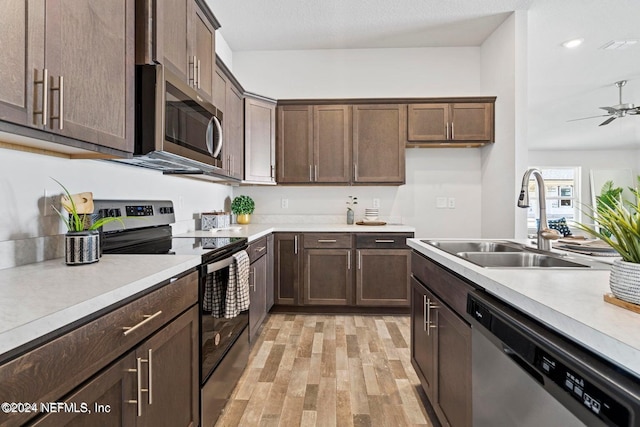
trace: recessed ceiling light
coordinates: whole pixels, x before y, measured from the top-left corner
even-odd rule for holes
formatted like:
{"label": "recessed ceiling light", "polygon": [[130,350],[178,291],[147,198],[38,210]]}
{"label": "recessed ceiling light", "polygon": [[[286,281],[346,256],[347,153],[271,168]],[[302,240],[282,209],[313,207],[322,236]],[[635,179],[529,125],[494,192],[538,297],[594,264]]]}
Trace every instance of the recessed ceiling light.
{"label": "recessed ceiling light", "polygon": [[582,42],[585,40],[582,38],[577,38],[579,39],[574,39],[563,42],[562,45],[563,46],[567,48],[573,48],[577,47],[582,44]]}

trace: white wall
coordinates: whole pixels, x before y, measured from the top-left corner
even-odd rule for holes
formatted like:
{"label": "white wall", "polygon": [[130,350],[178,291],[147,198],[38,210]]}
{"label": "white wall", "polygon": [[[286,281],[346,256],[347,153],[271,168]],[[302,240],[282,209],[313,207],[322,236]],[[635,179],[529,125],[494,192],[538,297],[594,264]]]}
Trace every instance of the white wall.
{"label": "white wall", "polygon": [[222,60],[225,64],[229,70],[233,71],[233,52],[221,33],[220,31],[216,31],[215,47],[216,53]]}
{"label": "white wall", "polygon": [[[234,73],[247,90],[276,98],[433,97],[440,96],[472,96],[493,95],[480,86],[480,48],[467,47],[463,48],[435,48],[340,50],[233,52]],[[360,209],[371,206],[371,198],[381,198],[381,216],[416,226],[416,236],[441,237],[480,237],[481,153],[480,149],[407,149],[406,185],[399,187],[287,187],[264,188],[260,187],[234,189],[234,194],[249,194],[256,199],[256,214],[308,214],[343,215],[348,194],[360,197]],[[435,209],[437,196],[452,197],[456,200],[456,209]],[[283,210],[280,206],[280,198],[289,198],[289,209]]]}
{"label": "white wall", "polygon": [[496,122],[495,144],[482,148],[482,237],[488,238],[503,237],[526,237],[526,212],[517,208],[516,203],[520,180],[526,164],[526,96],[527,78],[526,49],[526,12],[517,12],[509,17],[481,46],[481,63],[482,89],[497,95],[495,116]]}
{"label": "white wall", "polygon": [[74,160],[5,149],[0,150],[0,219],[0,269],[31,262],[62,256],[59,235],[66,231],[59,217],[51,210],[51,215],[44,216],[44,194],[46,189],[52,195],[62,195],[62,189],[51,178],[57,179],[72,193],[91,191],[95,199],[168,199],[174,202],[176,213],[175,232],[184,232],[195,229],[196,222],[194,214],[204,211],[223,210],[225,199],[231,195],[231,187],[192,179],[164,176],[159,172],[110,162],[93,160]]}

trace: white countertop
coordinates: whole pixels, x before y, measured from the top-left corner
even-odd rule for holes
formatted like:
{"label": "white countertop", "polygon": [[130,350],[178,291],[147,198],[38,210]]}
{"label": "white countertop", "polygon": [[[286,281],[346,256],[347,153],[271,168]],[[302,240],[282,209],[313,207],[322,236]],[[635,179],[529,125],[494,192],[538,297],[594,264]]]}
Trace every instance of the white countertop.
{"label": "white countertop", "polygon": [[247,237],[250,242],[258,239],[273,232],[347,232],[351,233],[382,232],[399,232],[410,233],[415,232],[415,228],[407,225],[388,224],[383,226],[370,226],[339,224],[306,224],[285,223],[281,224],[253,224],[243,225],[233,224],[232,227],[240,227],[238,231],[222,230],[194,231],[174,236],[177,237]]}
{"label": "white countertop", "polygon": [[622,366],[640,378],[640,314],[613,305],[603,300],[603,295],[609,292],[609,270],[573,269],[569,270],[551,269],[525,269],[483,268],[440,250],[417,239],[408,239],[408,245],[422,254],[473,282],[495,296],[544,323],[556,331],[581,344],[616,364]]}
{"label": "white countertop", "polygon": [[127,298],[200,264],[201,258],[197,256],[156,255],[104,255],[97,263],[78,266],[67,266],[62,258],[8,269],[0,270],[0,355],[48,334]]}

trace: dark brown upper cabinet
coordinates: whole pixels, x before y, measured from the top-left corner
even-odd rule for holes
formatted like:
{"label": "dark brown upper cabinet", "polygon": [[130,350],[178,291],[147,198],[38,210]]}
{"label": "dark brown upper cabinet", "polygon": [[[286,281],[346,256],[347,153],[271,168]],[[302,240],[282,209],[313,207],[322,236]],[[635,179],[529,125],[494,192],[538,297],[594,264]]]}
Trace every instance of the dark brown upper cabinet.
{"label": "dark brown upper cabinet", "polygon": [[351,107],[347,105],[301,105],[279,107],[278,120],[278,183],[349,183],[351,178]]}
{"label": "dark brown upper cabinet", "polygon": [[215,71],[215,30],[221,27],[203,0],[151,0],[137,2],[136,62],[141,64],[156,62],[162,64],[169,70],[180,77],[209,101],[213,100],[214,85],[216,80]]}
{"label": "dark brown upper cabinet", "polygon": [[478,102],[428,103],[408,104],[408,147],[422,147],[450,145],[455,146],[480,146],[494,141],[494,105],[495,97],[488,100],[477,99]]}
{"label": "dark brown upper cabinet", "polygon": [[353,160],[354,164],[353,183],[360,184],[376,183],[385,184],[405,184],[405,148],[406,144],[407,110],[405,104],[379,104],[369,105],[353,105]]}
{"label": "dark brown upper cabinet", "polygon": [[[27,126],[68,138],[42,137],[42,135],[27,133],[28,135],[90,150],[116,154],[133,152],[134,122],[134,53],[135,9],[134,0],[117,0],[105,3],[79,2],[27,2],[12,0],[0,18],[0,25],[3,29],[3,47],[6,43],[0,67],[0,120]],[[111,152],[100,147],[117,150]]]}
{"label": "dark brown upper cabinet", "polygon": [[250,182],[271,184],[275,182],[275,154],[276,124],[276,105],[275,101],[249,94],[245,98],[245,125],[244,129],[245,143],[245,181]]}

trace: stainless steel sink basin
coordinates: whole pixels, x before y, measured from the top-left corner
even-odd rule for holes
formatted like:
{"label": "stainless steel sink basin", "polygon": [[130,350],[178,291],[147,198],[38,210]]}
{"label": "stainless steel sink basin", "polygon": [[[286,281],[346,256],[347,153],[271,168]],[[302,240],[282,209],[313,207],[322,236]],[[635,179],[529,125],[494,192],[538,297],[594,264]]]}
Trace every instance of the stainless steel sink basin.
{"label": "stainless steel sink basin", "polygon": [[524,250],[524,246],[513,242],[493,241],[479,241],[445,240],[423,240],[421,241],[428,244],[455,255],[460,252],[521,252]]}
{"label": "stainless steel sink basin", "polygon": [[590,265],[568,260],[561,257],[529,252],[461,252],[456,254],[458,256],[483,267],[504,268],[590,268]]}

